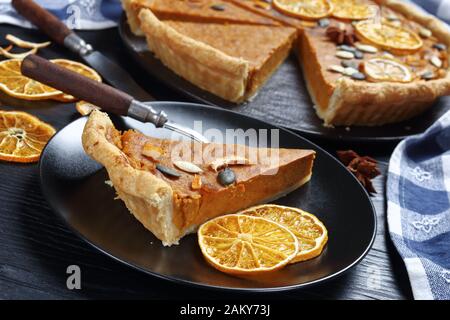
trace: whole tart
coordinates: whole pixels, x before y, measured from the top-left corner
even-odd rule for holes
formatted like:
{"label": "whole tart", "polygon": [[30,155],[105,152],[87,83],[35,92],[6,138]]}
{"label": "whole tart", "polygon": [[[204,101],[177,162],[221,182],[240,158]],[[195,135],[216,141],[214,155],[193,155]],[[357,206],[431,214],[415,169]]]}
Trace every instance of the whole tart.
{"label": "whole tart", "polygon": [[[354,125],[373,126],[399,122],[413,117],[421,113],[431,106],[438,97],[450,94],[450,75],[448,71],[448,49],[450,45],[450,36],[449,29],[437,19],[399,1],[358,1],[367,5],[380,5],[381,24],[370,21],[347,21],[330,17],[327,29],[319,26],[312,28],[305,28],[299,40],[299,59],[309,92],[313,100],[318,116],[323,119],[325,125]],[[405,38],[412,42],[410,46],[412,51],[408,51],[400,46]],[[365,29],[371,31],[376,30],[382,34],[361,34],[357,32]],[[374,64],[377,69],[378,77],[372,72]],[[377,35],[382,41],[377,42]],[[402,37],[397,42],[396,37]]]}
{"label": "whole tart", "polygon": [[163,63],[176,73],[203,89],[213,93],[224,99],[235,102],[241,102],[251,97],[270,76],[284,60],[289,53],[296,36],[296,30],[289,27],[272,27],[261,25],[227,24],[189,22],[174,20],[159,20],[150,9],[142,9],[139,14],[140,26],[146,36],[147,42],[150,49]]}
{"label": "whole tart", "polygon": [[[295,0],[224,0],[223,4],[236,6],[251,13],[297,29],[297,35],[277,37],[269,34],[268,28],[283,35],[280,26],[266,25],[252,25],[259,30],[251,36],[250,22],[241,21],[241,30],[226,22],[209,23],[204,20],[209,9],[189,12],[190,17],[179,15],[167,22],[157,18],[147,9],[141,8],[142,22],[130,12],[130,4],[142,0],[123,0],[128,14],[130,26],[142,24],[150,49],[171,69],[196,85],[229,101],[240,102],[250,98],[288,54],[290,44],[297,36],[296,47],[305,81],[317,114],[326,126],[343,125],[375,126],[403,121],[418,115],[430,107],[440,97],[450,94],[449,56],[450,34],[448,26],[436,18],[398,0],[328,0],[334,8],[327,17],[316,20],[296,18],[273,5],[274,1],[290,5]],[[188,2],[180,0],[170,0],[170,6],[176,11]],[[315,5],[313,0],[298,0],[304,7]],[[193,16],[197,16],[196,24],[192,24]],[[210,3],[206,0],[199,0],[199,3]],[[202,28],[207,31],[203,35]]]}
{"label": "whole tart", "polygon": [[[84,149],[91,157],[105,166],[115,190],[132,214],[149,230],[166,245],[176,244],[186,234],[195,231],[198,226],[207,220],[220,215],[237,212],[242,209],[278,198],[310,181],[315,154],[313,150],[252,148],[240,145],[201,144],[196,142],[167,140],[152,138],[135,131],[119,132],[105,113],[95,110],[91,114],[83,132],[82,140]],[[234,163],[233,159],[245,159]],[[229,176],[224,178],[225,171]]]}

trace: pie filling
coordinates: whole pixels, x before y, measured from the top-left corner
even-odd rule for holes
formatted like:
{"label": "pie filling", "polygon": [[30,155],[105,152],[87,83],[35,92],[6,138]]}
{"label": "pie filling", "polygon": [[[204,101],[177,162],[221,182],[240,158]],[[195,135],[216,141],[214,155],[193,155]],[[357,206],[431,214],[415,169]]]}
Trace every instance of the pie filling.
{"label": "pie filling", "polygon": [[[131,130],[124,133],[120,138],[120,142],[115,138],[112,142],[121,149],[135,169],[148,171],[169,184],[173,191],[173,222],[182,233],[213,217],[224,214],[236,212],[241,209],[281,196],[307,182],[311,175],[315,151],[307,150],[285,149],[255,149],[239,145],[223,145],[217,144],[203,145],[196,143],[156,139]],[[217,173],[210,164],[218,159],[234,157],[243,155],[250,160],[248,164],[227,166],[235,173],[235,182],[226,186],[221,184]],[[184,159],[189,163],[194,164],[203,171],[197,174],[182,171],[175,164],[175,159]],[[172,176],[160,171],[157,166],[162,166],[176,172],[179,176]],[[193,189],[195,176],[201,177],[201,187]],[[147,153],[143,149],[150,149],[154,152]],[[215,154],[222,155],[218,158]]]}

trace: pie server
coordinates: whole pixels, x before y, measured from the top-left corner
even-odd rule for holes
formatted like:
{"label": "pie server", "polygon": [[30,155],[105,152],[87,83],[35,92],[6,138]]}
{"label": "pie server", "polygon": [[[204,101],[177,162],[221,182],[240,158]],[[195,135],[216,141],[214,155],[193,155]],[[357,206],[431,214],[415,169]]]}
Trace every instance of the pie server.
{"label": "pie server", "polygon": [[66,47],[77,54],[89,65],[99,72],[106,81],[115,87],[120,89],[130,94],[139,99],[148,100],[154,100],[148,93],[138,85],[128,73],[101,53],[99,51],[95,51],[91,45],[87,43],[74,32],[72,31],[54,15],[31,0],[12,0],[12,5],[16,10],[20,14],[30,21],[57,43]]}
{"label": "pie server", "polygon": [[194,140],[201,142],[209,142],[204,136],[193,130],[176,123],[169,121],[165,112],[161,111],[157,112],[148,104],[137,100],[130,95],[124,92],[105,84],[91,79],[62,67],[36,55],[28,55],[22,62],[21,67],[21,71],[23,75],[95,105],[106,111],[119,115],[131,117],[140,121],[153,123],[158,128],[165,128],[184,135]]}

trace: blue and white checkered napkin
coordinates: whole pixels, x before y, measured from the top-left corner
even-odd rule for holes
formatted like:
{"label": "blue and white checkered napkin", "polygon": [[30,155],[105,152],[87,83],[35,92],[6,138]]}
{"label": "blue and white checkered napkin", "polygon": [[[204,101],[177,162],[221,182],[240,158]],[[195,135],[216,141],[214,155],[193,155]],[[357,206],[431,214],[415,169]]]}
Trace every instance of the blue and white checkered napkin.
{"label": "blue and white checkered napkin", "polygon": [[450,24],[450,0],[408,0],[408,2],[412,2],[426,10],[429,13],[438,17],[442,20]]}
{"label": "blue and white checkered napkin", "polygon": [[[85,30],[95,30],[108,28],[116,26],[122,11],[121,0],[33,0],[46,9],[47,9],[55,15],[72,29]],[[16,12],[12,7],[9,0],[0,0],[0,23],[6,23],[29,28],[33,26]]]}
{"label": "blue and white checkered napkin", "polygon": [[390,160],[387,184],[387,197],[388,203],[387,218],[391,237],[406,265],[415,299],[429,299],[450,300],[450,112],[448,112],[423,134],[406,139],[397,146]]}

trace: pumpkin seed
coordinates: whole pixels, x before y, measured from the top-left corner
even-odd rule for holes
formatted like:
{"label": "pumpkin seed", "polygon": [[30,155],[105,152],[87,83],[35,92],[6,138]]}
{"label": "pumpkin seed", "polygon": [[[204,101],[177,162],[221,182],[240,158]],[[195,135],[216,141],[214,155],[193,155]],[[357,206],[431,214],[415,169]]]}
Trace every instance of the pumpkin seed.
{"label": "pumpkin seed", "polygon": [[441,68],[443,64],[441,59],[440,58],[436,56],[432,56],[430,60],[431,64],[433,64],[435,67],[440,68]]}
{"label": "pumpkin seed", "polygon": [[437,43],[433,45],[433,49],[434,48],[440,51],[444,51],[448,48],[447,47],[445,44],[441,43]]}
{"label": "pumpkin seed", "polygon": [[435,76],[433,72],[431,71],[427,71],[421,74],[421,78],[425,80],[431,80],[435,78]]}
{"label": "pumpkin seed", "polygon": [[389,21],[398,21],[399,19],[396,15],[392,14],[391,14],[385,18]]}
{"label": "pumpkin seed", "polygon": [[343,73],[345,69],[343,69],[345,68],[339,65],[332,65],[328,67],[328,70],[331,71],[339,73]]}
{"label": "pumpkin seed", "polygon": [[325,18],[322,18],[324,19],[320,19],[318,22],[318,25],[323,28],[328,27],[330,23],[329,19]]}
{"label": "pumpkin seed", "polygon": [[376,47],[369,45],[358,43],[355,44],[355,45],[357,49],[363,52],[370,53],[372,53],[373,54],[378,52],[378,49]]}
{"label": "pumpkin seed", "polygon": [[347,67],[346,69],[345,67],[343,74],[347,75],[348,76],[354,75],[353,74],[358,72],[358,70],[351,67]]}
{"label": "pumpkin seed", "polygon": [[176,167],[181,170],[190,173],[201,173],[204,171],[196,165],[190,162],[186,161],[175,161],[173,162]]}
{"label": "pumpkin seed", "polygon": [[394,55],[393,55],[390,53],[386,51],[385,50],[382,54],[383,57],[387,58],[394,59]]}
{"label": "pumpkin seed", "polygon": [[365,80],[366,78],[366,77],[363,73],[359,72],[355,72],[357,73],[353,73],[351,76],[351,78],[355,79],[356,80]]}
{"label": "pumpkin seed", "polygon": [[355,57],[353,53],[351,52],[340,50],[341,51],[337,51],[336,54],[337,57],[343,59],[353,59]]}
{"label": "pumpkin seed", "polygon": [[156,164],[156,169],[162,173],[163,174],[167,176],[173,177],[177,178],[181,176],[176,170],[169,168],[160,164]]}
{"label": "pumpkin seed", "polygon": [[343,60],[342,62],[341,60],[341,65],[345,68],[351,67],[350,68],[358,69],[358,65],[355,61]]}
{"label": "pumpkin seed", "polygon": [[357,49],[351,46],[347,45],[343,44],[345,45],[341,45],[337,47],[339,48],[337,49],[350,52],[354,53],[356,50]]}
{"label": "pumpkin seed", "polygon": [[210,8],[217,11],[224,11],[225,9],[225,5],[223,4],[214,4],[216,5],[211,5]]}
{"label": "pumpkin seed", "polygon": [[227,186],[232,184],[236,181],[236,177],[234,171],[229,168],[225,168],[225,169],[219,172],[218,177],[219,183],[224,186]]}
{"label": "pumpkin seed", "polygon": [[428,38],[432,36],[432,32],[428,29],[424,28],[421,28],[419,31],[419,35],[424,38]]}
{"label": "pumpkin seed", "polygon": [[358,50],[357,49],[354,53],[355,58],[358,59],[362,59],[364,58],[364,54],[360,51]]}

